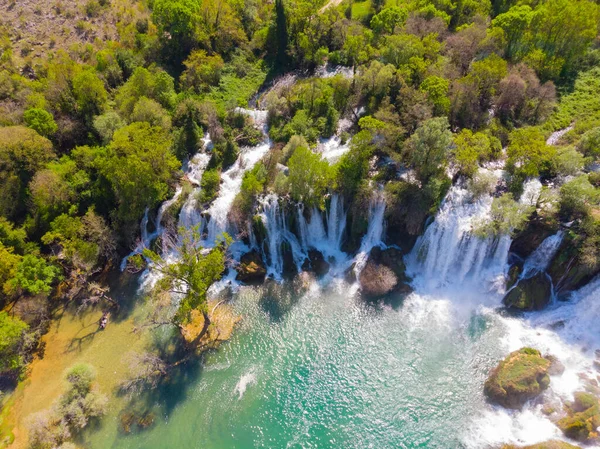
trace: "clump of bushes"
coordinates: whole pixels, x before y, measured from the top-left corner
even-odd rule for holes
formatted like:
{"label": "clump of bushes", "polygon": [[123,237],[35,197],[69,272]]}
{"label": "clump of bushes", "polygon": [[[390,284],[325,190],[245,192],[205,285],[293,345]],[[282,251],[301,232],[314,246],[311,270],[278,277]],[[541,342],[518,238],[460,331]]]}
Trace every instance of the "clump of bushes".
{"label": "clump of bushes", "polygon": [[66,444],[92,421],[99,418],[105,414],[107,409],[108,398],[98,390],[94,383],[96,373],[93,367],[84,363],[79,363],[70,368],[66,373],[65,378],[68,384],[66,392],[61,396],[51,409],[39,412],[31,416],[29,424],[30,449],[48,449],[62,446]]}

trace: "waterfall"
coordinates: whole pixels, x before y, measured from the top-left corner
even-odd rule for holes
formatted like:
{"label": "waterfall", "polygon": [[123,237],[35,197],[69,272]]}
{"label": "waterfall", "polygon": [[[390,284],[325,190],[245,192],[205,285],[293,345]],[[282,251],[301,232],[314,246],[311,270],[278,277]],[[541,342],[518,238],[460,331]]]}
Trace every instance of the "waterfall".
{"label": "waterfall", "polygon": [[338,265],[347,260],[347,256],[341,249],[342,242],[346,225],[346,212],[343,208],[343,200],[339,195],[335,194],[331,196],[329,211],[326,215],[317,208],[313,206],[309,222],[304,218],[303,208],[298,208],[297,217],[301,246],[306,253],[311,248],[315,249],[321,252],[326,259],[332,259]]}
{"label": "waterfall", "polygon": [[[196,185],[183,205],[179,215],[178,226],[188,229],[201,224],[202,220],[201,214],[198,208],[197,199],[199,193],[202,176],[210,160],[210,155],[205,153],[198,153],[190,162],[190,166],[187,177]],[[204,147],[207,147],[206,141],[211,141],[207,133]]]}
{"label": "waterfall", "polygon": [[384,199],[382,196],[378,196],[370,203],[369,214],[369,221],[367,233],[363,237],[359,251],[354,259],[354,272],[357,278],[357,279],[366,265],[370,253],[373,248],[377,246],[385,246],[382,240],[384,232],[384,216],[386,204]]}
{"label": "waterfall", "polygon": [[473,230],[477,223],[489,219],[492,199],[489,195],[471,203],[471,196],[468,190],[459,186],[452,186],[434,221],[417,241],[413,250],[407,259],[407,267],[413,276],[426,282],[429,286],[438,287],[452,283],[461,283],[468,279],[479,284],[495,280],[504,275],[508,253],[511,241],[508,236],[482,238],[474,234]]}
{"label": "waterfall", "polygon": [[137,254],[141,254],[144,249],[149,247],[155,239],[162,236],[164,232],[164,228],[162,224],[163,215],[169,207],[177,201],[182,192],[181,186],[178,186],[172,198],[163,202],[159,208],[155,221],[155,231],[149,234],[147,229],[149,220],[148,216],[149,212],[149,208],[146,209],[140,225],[140,233],[141,237],[140,240],[132,252],[125,256],[121,262],[120,268],[122,272],[126,267],[128,258]]}
{"label": "waterfall", "polygon": [[267,262],[267,275],[281,281],[284,269],[284,265],[282,245],[287,242],[290,246],[295,264],[299,272],[303,263],[307,257],[307,253],[294,234],[288,228],[286,220],[285,211],[280,207],[278,195],[270,194],[260,200],[260,204],[262,211],[260,215],[267,232],[267,251],[263,246],[263,252],[264,258]]}
{"label": "waterfall", "polygon": [[564,232],[560,231],[558,233],[546,238],[540,245],[526,260],[524,264],[521,279],[524,279],[532,277],[538,273],[545,271],[552,260],[562,242]]}
{"label": "waterfall", "polygon": [[218,195],[210,207],[207,212],[210,217],[208,224],[208,235],[203,245],[209,247],[214,246],[217,239],[224,232],[231,231],[228,227],[228,215],[235,198],[240,190],[244,174],[256,165],[270,149],[271,143],[266,133],[266,129],[267,111],[249,110],[238,108],[239,112],[248,114],[254,119],[256,124],[261,126],[265,133],[265,139],[260,145],[253,147],[245,147],[241,149],[241,154],[233,165],[221,175],[221,183]]}

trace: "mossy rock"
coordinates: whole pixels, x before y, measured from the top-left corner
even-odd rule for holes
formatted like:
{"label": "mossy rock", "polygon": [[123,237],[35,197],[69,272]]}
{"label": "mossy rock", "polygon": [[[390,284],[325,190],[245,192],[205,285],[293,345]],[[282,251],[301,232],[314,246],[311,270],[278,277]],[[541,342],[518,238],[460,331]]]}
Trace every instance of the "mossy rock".
{"label": "mossy rock", "polygon": [[506,445],[501,448],[503,449],[582,449],[578,446],[575,446],[569,443],[561,441],[555,440],[536,444],[522,447],[523,446]]}
{"label": "mossy rock", "polygon": [[568,437],[578,441],[585,442],[599,439],[597,428],[600,427],[600,405],[597,398],[592,394],[585,392],[579,392],[574,394],[575,400],[567,408],[568,416],[558,421],[557,425],[563,432]]}
{"label": "mossy rock", "polygon": [[509,308],[524,311],[542,310],[549,304],[552,294],[552,285],[545,273],[540,273],[528,279],[522,279],[504,296],[503,303]]}
{"label": "mossy rock", "polygon": [[531,348],[523,348],[510,354],[494,369],[485,383],[484,392],[490,401],[511,409],[519,409],[529,400],[536,397],[550,385],[550,379],[548,371],[552,363],[542,356],[540,352]]}

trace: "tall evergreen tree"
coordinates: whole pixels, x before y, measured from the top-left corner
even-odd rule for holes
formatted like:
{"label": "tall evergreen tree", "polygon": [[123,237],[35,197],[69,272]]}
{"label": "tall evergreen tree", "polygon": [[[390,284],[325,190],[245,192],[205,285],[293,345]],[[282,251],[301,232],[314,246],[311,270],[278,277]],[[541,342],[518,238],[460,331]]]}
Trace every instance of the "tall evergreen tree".
{"label": "tall evergreen tree", "polygon": [[276,0],[275,4],[276,20],[277,51],[277,62],[280,67],[286,67],[288,64],[288,35],[286,11],[282,0]]}

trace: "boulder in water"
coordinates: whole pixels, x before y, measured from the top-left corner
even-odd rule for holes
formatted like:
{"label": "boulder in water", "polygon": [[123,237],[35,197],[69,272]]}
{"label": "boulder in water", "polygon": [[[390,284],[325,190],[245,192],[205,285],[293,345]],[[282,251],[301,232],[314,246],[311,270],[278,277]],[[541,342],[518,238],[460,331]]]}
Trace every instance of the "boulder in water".
{"label": "boulder in water", "polygon": [[308,259],[304,263],[302,267],[303,271],[310,271],[315,273],[319,277],[321,277],[328,273],[330,269],[330,264],[324,259],[323,254],[319,251],[312,249],[308,251]]}
{"label": "boulder in water", "polygon": [[372,260],[369,260],[364,268],[360,273],[359,278],[362,293],[368,298],[379,298],[388,294],[395,290],[398,285],[398,278],[391,269],[381,264],[376,263]]}
{"label": "boulder in water", "polygon": [[239,280],[247,284],[254,285],[263,283],[266,275],[266,268],[261,256],[256,250],[251,251],[251,252],[244,254],[241,258],[239,266],[237,268]]}
{"label": "boulder in water", "polygon": [[504,296],[503,303],[509,308],[524,311],[542,310],[547,306],[550,301],[552,293],[552,284],[545,273],[539,273],[530,278],[519,280],[517,284]]}
{"label": "boulder in water", "polygon": [[503,449],[580,449],[580,446],[575,446],[569,443],[563,441],[554,440],[550,441],[527,446],[522,446],[506,445],[501,448]]}
{"label": "boulder in water", "polygon": [[358,279],[361,285],[361,290],[366,297],[373,298],[378,298],[395,291],[396,292],[408,293],[412,291],[411,287],[407,284],[411,279],[406,275],[402,252],[396,248],[381,249],[380,247],[375,247],[370,251],[368,262],[360,274]]}
{"label": "boulder in water", "polygon": [[575,400],[567,408],[568,416],[558,421],[557,425],[567,437],[583,442],[598,440],[598,427],[600,427],[600,405],[598,399],[592,394],[585,392],[579,392],[574,394]]}
{"label": "boulder in water", "polygon": [[510,354],[494,369],[485,383],[484,392],[490,401],[511,409],[519,409],[529,400],[535,397],[548,387],[550,383],[548,372],[551,365],[551,361],[543,357],[539,351],[531,348],[523,348]]}

